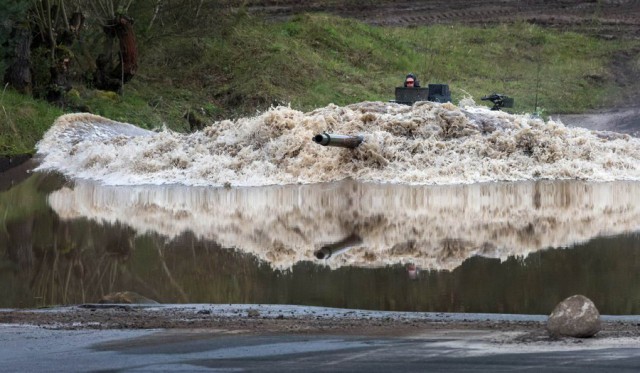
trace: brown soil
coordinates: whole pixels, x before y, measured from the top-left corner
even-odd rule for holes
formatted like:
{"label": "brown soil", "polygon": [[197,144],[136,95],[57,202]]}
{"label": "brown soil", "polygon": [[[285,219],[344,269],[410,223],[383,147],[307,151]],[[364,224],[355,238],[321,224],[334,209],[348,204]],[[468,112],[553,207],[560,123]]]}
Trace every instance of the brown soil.
{"label": "brown soil", "polygon": [[[479,322],[438,322],[408,319],[372,319],[357,317],[341,317],[293,316],[278,315],[274,317],[246,312],[239,313],[235,316],[221,316],[200,311],[168,309],[160,311],[152,311],[125,306],[106,309],[78,309],[62,312],[14,311],[0,312],[0,324],[27,324],[56,329],[108,329],[205,328],[236,330],[249,333],[264,332],[319,333],[339,332],[349,334],[403,335],[416,328],[439,329],[447,328],[454,324],[460,329],[478,328]],[[507,330],[539,329],[543,327],[538,323],[521,323],[487,322],[481,325],[489,329],[501,327]]]}

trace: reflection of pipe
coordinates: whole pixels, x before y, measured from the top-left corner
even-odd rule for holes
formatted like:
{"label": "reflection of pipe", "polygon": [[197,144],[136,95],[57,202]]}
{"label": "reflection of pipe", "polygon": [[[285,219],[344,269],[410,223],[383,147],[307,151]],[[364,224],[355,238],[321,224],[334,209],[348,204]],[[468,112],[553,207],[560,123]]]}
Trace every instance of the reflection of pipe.
{"label": "reflection of pipe", "polygon": [[313,136],[313,141],[321,145],[325,146],[329,146],[350,148],[354,148],[358,146],[363,142],[364,138],[362,135],[357,135],[353,136],[349,135],[331,134],[324,133]]}
{"label": "reflection of pipe", "polygon": [[361,237],[354,233],[340,241],[327,245],[322,247],[314,253],[317,259],[327,259],[332,256],[337,255],[355,246],[362,244],[362,240]]}

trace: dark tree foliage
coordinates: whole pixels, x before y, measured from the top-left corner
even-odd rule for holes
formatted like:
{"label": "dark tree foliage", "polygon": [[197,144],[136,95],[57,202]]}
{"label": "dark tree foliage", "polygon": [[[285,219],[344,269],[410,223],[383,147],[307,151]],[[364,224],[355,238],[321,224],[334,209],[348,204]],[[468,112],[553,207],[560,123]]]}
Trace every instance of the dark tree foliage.
{"label": "dark tree foliage", "polygon": [[[31,77],[28,65],[24,66],[26,57],[27,61],[30,57],[29,46],[31,42],[31,37],[28,26],[27,17],[27,12],[30,5],[30,0],[5,0],[0,3],[0,13],[2,16],[0,19],[0,76],[4,76],[6,80],[12,77],[21,80],[21,84],[17,88],[25,91],[29,91],[31,87]],[[8,71],[11,66],[13,71]]]}
{"label": "dark tree foliage", "polygon": [[[65,92],[71,88],[68,77],[69,69],[73,55],[70,48],[76,38],[79,29],[72,27],[63,0],[13,0],[1,4],[10,15],[0,31],[4,49],[3,62],[4,81],[19,91],[60,103]],[[79,27],[78,23],[73,26]]]}
{"label": "dark tree foliage", "polygon": [[[125,15],[132,1],[108,0],[13,0],[0,3],[0,14],[9,14],[9,19],[0,21],[0,43],[2,43],[1,66],[5,83],[24,93],[29,93],[64,106],[64,95],[72,86],[72,69],[75,69],[76,83],[88,83],[102,89],[121,91],[123,84],[131,80],[136,73],[138,66],[138,50],[133,23],[133,18]],[[101,33],[103,42],[95,38],[82,39],[83,33],[96,35]],[[93,62],[75,67],[73,63],[86,62],[88,57]],[[113,48],[114,40],[120,47]],[[76,53],[83,54],[84,61]],[[92,75],[94,79],[86,79]]]}
{"label": "dark tree foliage", "polygon": [[18,90],[63,105],[65,93],[75,84],[86,84],[90,87],[122,93],[123,86],[135,76],[139,67],[139,48],[136,34],[140,33],[144,43],[162,42],[165,36],[179,35],[183,36],[207,34],[211,35],[226,29],[224,14],[238,2],[226,0],[5,0],[0,2],[0,14],[7,14],[8,18],[0,20],[0,68],[4,81]]}

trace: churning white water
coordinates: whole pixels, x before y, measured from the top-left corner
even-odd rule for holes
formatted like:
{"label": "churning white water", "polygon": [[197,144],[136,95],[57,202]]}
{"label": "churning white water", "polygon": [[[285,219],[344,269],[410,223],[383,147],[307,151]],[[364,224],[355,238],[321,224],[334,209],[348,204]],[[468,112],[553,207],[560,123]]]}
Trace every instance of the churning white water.
{"label": "churning white water", "polygon": [[[107,185],[177,184],[207,186],[249,186],[328,182],[348,178],[360,181],[405,184],[465,184],[478,182],[553,179],[576,179],[596,181],[640,180],[640,139],[627,136],[565,127],[562,123],[489,110],[483,107],[423,102],[410,106],[380,102],[364,102],[341,107],[332,105],[305,113],[286,107],[276,107],[254,117],[216,122],[196,133],[183,134],[165,130],[154,132],[89,114],[70,114],[59,117],[36,147],[42,158],[40,170],[57,170],[70,177],[96,180]],[[364,142],[356,149],[323,147],[314,143],[311,137],[322,132],[364,136]]]}

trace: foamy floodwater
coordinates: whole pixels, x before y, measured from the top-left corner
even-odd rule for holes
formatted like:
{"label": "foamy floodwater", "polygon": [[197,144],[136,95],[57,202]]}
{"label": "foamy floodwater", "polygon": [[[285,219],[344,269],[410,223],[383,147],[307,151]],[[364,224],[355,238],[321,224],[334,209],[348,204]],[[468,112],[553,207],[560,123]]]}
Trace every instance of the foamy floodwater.
{"label": "foamy floodwater", "polygon": [[[192,134],[182,134],[166,130],[154,132],[89,114],[70,114],[59,117],[36,147],[42,159],[40,170],[57,170],[70,177],[95,180],[108,185],[176,184],[200,186],[251,186],[329,182],[349,178],[360,181],[405,184],[464,184],[480,182],[555,179],[575,179],[595,181],[640,180],[640,138],[565,127],[562,123],[489,110],[481,107],[423,102],[410,106],[380,102],[364,102],[342,107],[332,105],[305,113],[286,107],[276,107],[254,117],[216,122],[203,130]],[[364,136],[364,143],[355,149],[327,148],[313,143],[312,136],[324,132]]]}
{"label": "foamy floodwater", "polygon": [[[287,269],[302,261],[312,261],[336,268],[343,266],[378,267],[396,264],[413,264],[423,269],[452,270],[472,256],[506,259],[512,256],[524,257],[533,252],[550,247],[568,247],[599,236],[614,235],[640,230],[640,182],[593,183],[577,181],[553,182],[549,181],[441,186],[417,186],[363,183],[346,180],[338,183],[242,188],[221,188],[173,186],[108,186],[89,181],[77,181],[74,186],[55,191],[48,198],[51,207],[63,220],[86,218],[102,223],[123,224],[132,228],[140,235],[153,232],[173,240],[188,231],[199,239],[213,241],[222,246],[249,253],[276,269]],[[324,248],[334,250],[323,255],[329,259],[319,261],[316,254]]]}

